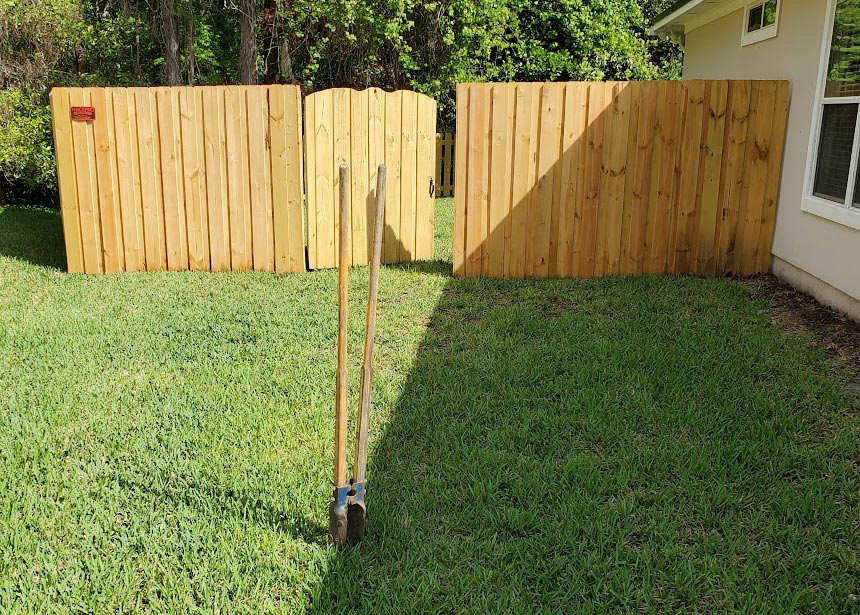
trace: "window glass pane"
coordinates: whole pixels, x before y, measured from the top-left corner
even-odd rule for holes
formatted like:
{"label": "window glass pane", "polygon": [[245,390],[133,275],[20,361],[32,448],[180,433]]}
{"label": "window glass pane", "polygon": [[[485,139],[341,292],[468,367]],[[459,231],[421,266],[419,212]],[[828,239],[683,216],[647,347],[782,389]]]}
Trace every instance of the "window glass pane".
{"label": "window glass pane", "polygon": [[813,192],[815,196],[844,203],[846,195],[853,145],[853,140],[858,110],[858,104],[835,104],[824,105],[816,170]]}
{"label": "window glass pane", "polygon": [[860,0],[839,0],[837,4],[825,92],[826,97],[855,96],[860,94]]}
{"label": "window glass pane", "polygon": [[748,25],[747,32],[752,32],[761,28],[763,12],[763,5],[759,5],[749,9]]}
{"label": "window glass pane", "polygon": [[[860,209],[860,176],[858,176],[858,181],[855,182],[855,186],[853,199],[851,203],[852,207]],[[857,163],[860,165],[860,162]]]}
{"label": "window glass pane", "polygon": [[763,25],[766,26],[774,25],[776,22],[776,18],[777,0],[768,0],[764,6]]}

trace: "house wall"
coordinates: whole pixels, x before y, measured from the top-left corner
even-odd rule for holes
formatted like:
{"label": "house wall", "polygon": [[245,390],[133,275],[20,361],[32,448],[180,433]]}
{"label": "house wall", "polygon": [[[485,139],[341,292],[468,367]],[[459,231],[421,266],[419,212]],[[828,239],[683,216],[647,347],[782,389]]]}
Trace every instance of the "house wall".
{"label": "house wall", "polygon": [[690,79],[788,79],[791,83],[792,91],[784,163],[773,250],[778,274],[789,269],[781,265],[786,263],[801,271],[793,271],[794,279],[808,273],[805,289],[824,301],[860,320],[860,231],[803,211],[801,207],[820,62],[821,45],[826,19],[828,0],[782,0],[778,37],[745,47],[740,46],[744,12],[742,8],[686,34],[684,77]]}

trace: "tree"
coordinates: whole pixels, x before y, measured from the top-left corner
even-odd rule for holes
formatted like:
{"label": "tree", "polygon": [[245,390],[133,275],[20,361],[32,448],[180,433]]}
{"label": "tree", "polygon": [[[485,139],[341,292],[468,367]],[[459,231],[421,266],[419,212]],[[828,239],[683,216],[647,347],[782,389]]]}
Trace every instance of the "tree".
{"label": "tree", "polygon": [[239,5],[240,46],[239,51],[239,72],[240,82],[244,84],[257,84],[257,47],[256,38],[257,4],[256,0],[240,0]]}
{"label": "tree", "polygon": [[164,40],[164,48],[165,56],[164,60],[165,68],[165,77],[167,85],[172,86],[181,85],[182,81],[179,49],[178,26],[178,17],[176,13],[175,4],[174,0],[159,0],[160,6],[161,23]]}

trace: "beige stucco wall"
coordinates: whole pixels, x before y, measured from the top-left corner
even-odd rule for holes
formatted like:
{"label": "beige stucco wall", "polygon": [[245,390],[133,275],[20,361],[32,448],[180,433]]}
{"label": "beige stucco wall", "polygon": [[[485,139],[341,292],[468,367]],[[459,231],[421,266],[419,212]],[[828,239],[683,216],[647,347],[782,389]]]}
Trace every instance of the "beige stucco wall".
{"label": "beige stucco wall", "polygon": [[788,79],[791,83],[792,94],[784,163],[773,250],[774,255],[860,301],[860,231],[802,211],[801,203],[820,60],[821,46],[827,8],[827,0],[783,0],[777,38],[741,48],[743,8],[686,34],[684,78],[743,79]]}

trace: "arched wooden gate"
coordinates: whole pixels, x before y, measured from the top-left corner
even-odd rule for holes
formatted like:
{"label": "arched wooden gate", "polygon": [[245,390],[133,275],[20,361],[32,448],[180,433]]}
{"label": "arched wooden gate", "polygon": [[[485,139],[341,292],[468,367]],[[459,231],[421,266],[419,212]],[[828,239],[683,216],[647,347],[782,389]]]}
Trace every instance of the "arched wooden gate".
{"label": "arched wooden gate", "polygon": [[340,88],[321,91],[307,96],[305,102],[306,177],[308,216],[308,264],[311,269],[334,267],[337,263],[337,239],[340,221],[336,202],[339,189],[338,168],[343,162],[349,166],[352,240],[352,265],[366,264],[369,259],[376,174],[379,163],[387,165],[387,174],[383,263],[428,259],[433,257],[434,199],[432,185],[435,163],[436,102],[427,96],[411,91],[386,92],[375,87],[362,91]]}

